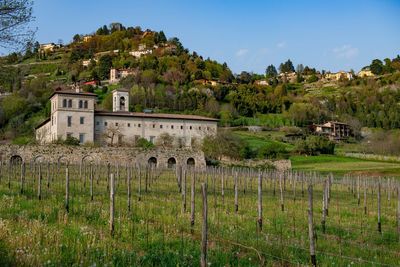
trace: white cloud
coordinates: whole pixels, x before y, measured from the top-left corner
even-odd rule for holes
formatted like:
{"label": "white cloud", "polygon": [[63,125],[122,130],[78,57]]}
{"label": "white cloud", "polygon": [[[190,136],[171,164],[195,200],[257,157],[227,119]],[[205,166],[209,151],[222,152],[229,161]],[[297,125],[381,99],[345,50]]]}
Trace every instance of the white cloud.
{"label": "white cloud", "polygon": [[236,56],[239,57],[246,56],[244,55],[248,54],[249,50],[247,49],[241,48],[243,49],[239,49],[236,53]]}
{"label": "white cloud", "polygon": [[286,42],[284,41],[277,43],[276,47],[277,45],[277,48],[281,48],[279,49],[286,47]]}
{"label": "white cloud", "polygon": [[359,52],[358,48],[353,47],[350,45],[347,44],[342,46],[334,48],[332,51],[336,56],[338,58],[350,59],[355,57],[357,56]]}

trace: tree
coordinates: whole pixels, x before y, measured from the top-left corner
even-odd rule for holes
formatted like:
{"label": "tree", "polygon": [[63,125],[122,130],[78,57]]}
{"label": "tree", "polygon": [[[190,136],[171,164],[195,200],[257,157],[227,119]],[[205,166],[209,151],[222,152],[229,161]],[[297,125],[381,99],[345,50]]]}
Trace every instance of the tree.
{"label": "tree", "polygon": [[295,71],[293,64],[289,58],[285,63],[281,63],[279,69],[281,73],[290,73]]}
{"label": "tree", "polygon": [[32,11],[33,1],[27,0],[4,0],[0,2],[0,47],[7,48],[20,48],[24,46],[28,41],[32,41],[34,35],[34,31],[29,27],[29,23],[34,19],[32,15]]}
{"label": "tree", "polygon": [[298,64],[296,68],[296,72],[299,74],[303,74],[304,68],[303,64]]}
{"label": "tree", "polygon": [[157,39],[157,43],[164,43],[168,40],[167,39],[163,31],[160,31],[157,36],[158,37]]}
{"label": "tree", "polygon": [[266,69],[266,77],[268,78],[272,78],[277,76],[277,71],[274,65],[270,64],[272,65],[269,65]]}
{"label": "tree", "polygon": [[371,64],[370,67],[371,72],[375,74],[375,75],[379,75],[383,74],[383,71],[384,67],[382,61],[378,59],[374,59]]}
{"label": "tree", "polygon": [[100,79],[104,80],[109,78],[110,70],[112,66],[112,57],[109,55],[104,55],[99,59],[98,70],[98,75],[100,78]]}

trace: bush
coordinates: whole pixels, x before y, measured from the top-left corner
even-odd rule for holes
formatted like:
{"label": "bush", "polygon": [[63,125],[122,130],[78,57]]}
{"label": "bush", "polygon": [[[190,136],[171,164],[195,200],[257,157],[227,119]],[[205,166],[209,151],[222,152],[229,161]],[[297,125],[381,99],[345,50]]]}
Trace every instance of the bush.
{"label": "bush", "polygon": [[335,144],[335,143],[329,140],[325,137],[319,136],[309,136],[307,139],[298,141],[295,146],[294,151],[295,153],[302,154],[310,155],[327,154],[334,154]]}
{"label": "bush", "polygon": [[23,136],[19,136],[21,137],[16,137],[16,138],[12,140],[12,143],[16,145],[25,145],[29,144],[34,143],[34,139],[33,141],[31,137]]}
{"label": "bush", "polygon": [[287,157],[288,152],[287,151],[285,146],[279,143],[272,142],[265,145],[258,150],[257,157],[263,159],[267,158],[268,159],[283,158]]}
{"label": "bush", "polygon": [[139,138],[136,142],[135,146],[141,148],[147,149],[155,147],[154,146],[154,144],[146,139],[144,138]]}
{"label": "bush", "polygon": [[70,136],[68,136],[62,143],[65,145],[69,145],[76,146],[80,144],[79,140],[77,138]]}

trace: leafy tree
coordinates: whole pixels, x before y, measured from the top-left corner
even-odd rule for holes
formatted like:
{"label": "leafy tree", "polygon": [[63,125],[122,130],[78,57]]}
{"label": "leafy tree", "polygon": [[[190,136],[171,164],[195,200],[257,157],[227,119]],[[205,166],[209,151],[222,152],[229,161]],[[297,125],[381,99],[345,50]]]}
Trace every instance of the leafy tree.
{"label": "leafy tree", "polygon": [[277,76],[277,74],[278,74],[276,69],[274,65],[270,64],[272,65],[269,65],[266,69],[266,77],[268,78],[272,78]]}
{"label": "leafy tree", "polygon": [[290,73],[295,71],[292,61],[289,58],[285,63],[281,63],[279,69],[281,73]]}
{"label": "leafy tree", "polygon": [[167,39],[163,31],[160,31],[157,36],[156,44],[157,43],[164,43],[168,40]]}
{"label": "leafy tree", "polygon": [[109,55],[104,55],[99,59],[98,68],[98,75],[101,80],[109,79],[110,71],[110,70],[112,66],[112,57]]}
{"label": "leafy tree", "polygon": [[32,15],[32,11],[33,1],[27,0],[9,0],[5,1],[0,1],[0,47],[9,48],[21,47],[33,39],[34,31],[29,28],[29,23],[34,19]]}
{"label": "leafy tree", "polygon": [[375,75],[379,75],[383,74],[384,67],[382,61],[378,59],[374,59],[371,64],[370,67],[371,72],[375,74]]}

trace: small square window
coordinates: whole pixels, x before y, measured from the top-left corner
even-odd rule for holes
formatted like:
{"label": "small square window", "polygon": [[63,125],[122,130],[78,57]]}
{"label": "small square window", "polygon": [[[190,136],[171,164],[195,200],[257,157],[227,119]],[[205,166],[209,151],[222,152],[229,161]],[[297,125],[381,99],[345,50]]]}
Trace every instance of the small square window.
{"label": "small square window", "polygon": [[80,117],[80,124],[84,124],[84,117]]}
{"label": "small square window", "polygon": [[192,126],[190,126],[189,129],[192,130]]}
{"label": "small square window", "polygon": [[164,128],[163,127],[163,125],[160,125],[160,129]]}
{"label": "small square window", "polygon": [[141,124],[138,124],[139,129],[141,126]]}
{"label": "small square window", "polygon": [[171,125],[171,129],[174,129],[174,125]]}
{"label": "small square window", "polygon": [[155,128],[155,124],[153,124],[153,128]]}
{"label": "small square window", "polygon": [[127,123],[127,127],[130,127],[130,123]]}
{"label": "small square window", "polygon": [[96,125],[99,125],[101,123],[98,121],[96,121]]}
{"label": "small square window", "polygon": [[180,126],[181,129],[183,129],[183,126]]}
{"label": "small square window", "polygon": [[199,130],[201,130],[201,126],[199,126]]}
{"label": "small square window", "polygon": [[118,126],[119,125],[117,121],[115,124],[115,126]]}
{"label": "small square window", "polygon": [[67,119],[67,126],[70,127],[71,127],[72,123],[72,116],[68,116]]}
{"label": "small square window", "polygon": [[104,126],[107,126],[109,124],[106,122],[104,122]]}

